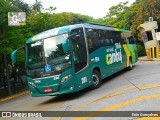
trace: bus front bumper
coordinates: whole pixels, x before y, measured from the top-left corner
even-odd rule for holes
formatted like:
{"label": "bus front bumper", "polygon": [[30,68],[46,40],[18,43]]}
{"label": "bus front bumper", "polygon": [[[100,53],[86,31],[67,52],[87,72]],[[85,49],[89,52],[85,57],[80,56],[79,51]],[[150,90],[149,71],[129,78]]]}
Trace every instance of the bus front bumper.
{"label": "bus front bumper", "polygon": [[44,86],[39,88],[38,86],[38,88],[35,86],[33,86],[29,85],[30,92],[32,97],[36,97],[47,96],[58,96],[56,95],[66,94],[70,93],[77,92],[77,90],[73,88],[75,87],[73,85],[68,87],[62,87],[64,88],[59,87],[61,88],[56,91],[48,92],[44,92],[45,87],[46,88],[49,88],[54,89],[54,86]]}

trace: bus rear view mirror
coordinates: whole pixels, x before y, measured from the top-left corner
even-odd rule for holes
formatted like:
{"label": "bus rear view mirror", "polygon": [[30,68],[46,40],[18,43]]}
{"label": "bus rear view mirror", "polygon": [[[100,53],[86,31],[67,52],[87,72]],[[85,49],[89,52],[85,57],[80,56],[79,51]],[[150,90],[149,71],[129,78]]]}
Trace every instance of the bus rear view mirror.
{"label": "bus rear view mirror", "polygon": [[16,58],[17,50],[19,49],[14,50],[11,54],[11,59],[14,64],[16,62]]}
{"label": "bus rear view mirror", "polygon": [[11,59],[14,64],[17,60],[17,52],[20,50],[24,49],[26,47],[22,47],[22,48],[17,49],[12,52],[11,55]]}

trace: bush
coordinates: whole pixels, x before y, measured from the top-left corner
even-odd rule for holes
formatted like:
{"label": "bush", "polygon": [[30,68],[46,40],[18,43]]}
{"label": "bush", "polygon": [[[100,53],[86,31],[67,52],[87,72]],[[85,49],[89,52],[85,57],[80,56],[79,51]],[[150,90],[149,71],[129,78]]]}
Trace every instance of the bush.
{"label": "bush", "polygon": [[139,57],[142,56],[146,56],[146,53],[145,48],[143,44],[138,44],[136,45],[137,49],[137,52]]}

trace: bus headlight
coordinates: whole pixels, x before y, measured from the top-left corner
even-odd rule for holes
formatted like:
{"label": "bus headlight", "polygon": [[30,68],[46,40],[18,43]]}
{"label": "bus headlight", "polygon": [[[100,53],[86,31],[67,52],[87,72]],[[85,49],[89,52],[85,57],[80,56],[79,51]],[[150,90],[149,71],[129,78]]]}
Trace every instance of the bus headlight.
{"label": "bus headlight", "polygon": [[63,77],[61,81],[61,83],[62,83],[69,79],[72,75],[68,75],[64,77]]}

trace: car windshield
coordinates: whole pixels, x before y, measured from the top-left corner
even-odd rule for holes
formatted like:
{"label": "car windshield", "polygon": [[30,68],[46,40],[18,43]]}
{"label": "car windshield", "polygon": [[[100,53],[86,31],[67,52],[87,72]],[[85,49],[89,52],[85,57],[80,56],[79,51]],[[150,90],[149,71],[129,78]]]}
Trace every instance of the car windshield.
{"label": "car windshield", "polygon": [[[65,51],[65,50],[64,46],[68,48],[68,44],[64,44],[69,42],[66,41],[68,41],[67,36],[68,38],[68,34],[62,34],[53,37],[47,38],[43,40],[39,41],[37,41],[28,45],[28,57],[27,66],[28,70],[42,69],[46,71],[44,72],[62,72],[72,66],[71,65],[70,55],[68,51]],[[45,70],[46,65],[47,66],[49,66],[50,70],[48,71]]]}

